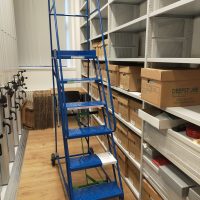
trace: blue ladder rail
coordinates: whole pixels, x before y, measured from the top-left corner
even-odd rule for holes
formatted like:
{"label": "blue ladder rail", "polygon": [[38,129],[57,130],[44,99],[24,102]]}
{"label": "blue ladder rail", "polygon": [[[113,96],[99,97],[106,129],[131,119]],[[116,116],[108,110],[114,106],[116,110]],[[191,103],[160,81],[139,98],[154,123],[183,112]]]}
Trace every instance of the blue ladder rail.
{"label": "blue ladder rail", "polygon": [[[105,45],[105,36],[103,32],[103,23],[100,8],[100,0],[96,0],[96,8],[91,13],[89,10],[89,0],[85,0],[86,4],[86,11],[80,14],[73,14],[57,13],[56,4],[56,0],[48,0],[49,21],[51,54],[52,70],[53,90],[54,124],[55,144],[55,153],[53,153],[51,157],[52,165],[58,165],[61,178],[64,188],[66,194],[70,200],[100,200],[118,197],[120,200],[124,200],[124,195],[120,171],[116,152],[116,148],[114,140],[113,133],[116,129],[116,119],[114,113],[114,109],[108,67],[108,62]],[[64,50],[60,48],[59,32],[57,17],[70,17],[85,18],[87,30],[86,38],[87,44],[87,50]],[[89,17],[96,12],[98,14],[105,61],[108,83],[107,87],[109,96],[106,95],[102,77],[101,68],[100,63],[95,50],[90,50],[90,34]],[[101,168],[105,176],[104,182],[94,182],[93,184],[82,187],[78,189],[73,187],[72,173],[76,171],[85,170],[86,175],[88,169],[97,167]],[[63,67],[62,62],[69,59],[83,59],[87,61],[88,69],[88,78],[65,78],[63,74]],[[87,83],[87,96],[86,100],[75,102],[69,101],[69,95],[65,93],[65,85],[73,83]],[[100,155],[95,153],[90,144],[90,137],[100,136],[103,135],[107,137],[108,145],[108,150],[107,154]],[[75,155],[71,155],[70,156],[68,142],[73,139],[85,139],[87,146],[87,152],[79,153]],[[60,156],[58,150],[57,111],[57,103],[59,106],[59,111],[61,115],[62,125],[62,131],[64,150],[64,156]],[[91,126],[90,121],[90,110],[99,108],[103,114],[103,125]],[[97,101],[92,100],[90,92],[89,83],[93,83],[97,85],[99,96],[99,100]],[[68,111],[75,113],[79,128],[70,128],[68,116]],[[56,44],[56,49],[53,49],[53,34],[52,17],[54,20],[54,24]],[[104,164],[111,166],[113,176],[109,175],[104,168]],[[95,76],[90,78],[90,70],[91,66],[94,70]],[[80,116],[85,116],[87,122],[83,124],[80,120]],[[65,160],[65,167],[64,169],[61,163],[62,158]],[[112,115],[109,111],[109,107],[112,109]],[[58,102],[57,99],[56,94],[58,94]],[[105,161],[105,155],[107,160]],[[110,106],[108,104],[110,101]]]}

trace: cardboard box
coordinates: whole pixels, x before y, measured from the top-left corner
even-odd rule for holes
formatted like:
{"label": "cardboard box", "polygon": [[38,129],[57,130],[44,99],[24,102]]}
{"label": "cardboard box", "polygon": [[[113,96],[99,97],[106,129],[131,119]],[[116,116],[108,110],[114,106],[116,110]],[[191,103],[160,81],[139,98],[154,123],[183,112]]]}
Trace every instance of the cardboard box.
{"label": "cardboard box", "polygon": [[97,57],[99,57],[100,53],[100,49],[99,48],[100,42],[93,42],[92,44],[92,48],[97,51],[96,52]]}
{"label": "cardboard box", "polygon": [[125,176],[127,176],[127,158],[123,152],[117,147],[116,148],[118,159],[119,165],[121,173]]}
{"label": "cardboard box", "polygon": [[106,67],[105,63],[102,63],[100,64],[102,76],[103,81],[107,82],[107,76]]}
{"label": "cardboard box", "polygon": [[121,88],[128,91],[137,91],[137,92],[141,91],[141,68],[139,67],[131,66],[133,67],[127,66],[128,67],[120,66],[120,70],[119,68],[120,74],[120,88]]}
{"label": "cardboard box", "polygon": [[125,126],[120,122],[118,122],[117,125],[116,137],[117,137],[119,143],[127,150],[128,150],[128,128]]}
{"label": "cardboard box", "polygon": [[95,99],[99,99],[99,92],[97,84],[93,83],[92,86],[92,95]]}
{"label": "cardboard box", "polygon": [[127,162],[127,177],[130,181],[135,187],[139,192],[140,180],[140,172],[133,164],[129,159]]}
{"label": "cardboard box", "polygon": [[132,124],[137,128],[141,130],[142,128],[142,121],[140,117],[138,115],[139,109],[142,109],[142,103],[143,102],[139,101],[133,99],[130,99],[130,115],[129,113],[130,117],[130,120],[131,124]]}
{"label": "cardboard box", "polygon": [[155,190],[148,182],[146,179],[143,179],[142,188],[142,200],[163,200],[161,197]]}
{"label": "cardboard box", "polygon": [[172,70],[154,69],[146,68],[142,70],[141,74],[142,78],[142,93],[141,95],[142,99],[158,107],[163,108],[168,107],[185,106],[200,105],[200,69],[180,70]]}
{"label": "cardboard box", "polygon": [[82,61],[82,74],[87,75],[88,73],[88,62]]}
{"label": "cardboard box", "polygon": [[[102,40],[99,46],[100,49],[99,50],[100,54],[99,52],[99,57],[102,58],[104,58],[104,51],[103,47],[103,43]],[[108,39],[106,39],[104,40],[105,44],[106,52],[108,58],[109,53],[108,44]]]}
{"label": "cardboard box", "polygon": [[131,156],[137,160],[139,162],[140,162],[141,156],[141,138],[136,134],[132,131],[130,130],[128,130],[128,150]]}
{"label": "cardboard box", "polygon": [[119,86],[120,77],[119,72],[119,66],[117,65],[113,65],[109,64],[109,71],[110,81],[112,86]]}
{"label": "cardboard box", "polygon": [[117,92],[113,91],[112,92],[113,102],[115,113],[118,113],[119,111],[119,107],[118,98],[119,94]]}
{"label": "cardboard box", "polygon": [[129,108],[130,110],[129,105],[129,99],[127,97],[123,96],[119,96],[118,98],[119,110],[119,114],[122,118],[128,122],[130,121],[130,115]]}

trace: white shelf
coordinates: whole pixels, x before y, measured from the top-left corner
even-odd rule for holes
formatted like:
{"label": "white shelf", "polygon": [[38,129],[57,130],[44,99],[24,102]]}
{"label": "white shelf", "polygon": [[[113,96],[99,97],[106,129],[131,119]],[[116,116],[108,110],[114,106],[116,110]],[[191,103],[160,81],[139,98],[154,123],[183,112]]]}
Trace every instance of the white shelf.
{"label": "white shelf", "polygon": [[[102,34],[98,34],[100,35],[94,36],[92,39],[91,37],[91,41],[101,38],[102,36]],[[105,32],[103,35],[106,36],[108,33],[109,32]]]}
{"label": "white shelf", "polygon": [[188,16],[193,16],[200,15],[200,1],[198,0],[179,0],[179,1],[154,11],[151,14],[150,12],[150,17],[152,17],[161,15],[165,14],[165,15]]}
{"label": "white shelf", "polygon": [[[174,1],[160,0],[156,1],[152,0],[146,1],[147,3],[147,13],[144,13],[144,6],[146,3],[142,4],[146,0],[108,0],[106,4],[102,6],[101,10],[104,18],[108,21],[108,31],[106,28],[104,34],[109,40],[108,46],[110,54],[108,56],[108,61],[111,63],[121,64],[130,63],[140,64],[144,63],[146,68],[150,64],[157,66],[160,64],[166,67],[172,63],[172,66],[193,66],[200,65],[198,35],[200,16],[200,0],[178,0]],[[180,134],[175,134],[172,130],[168,130],[164,139],[161,134],[157,136],[161,139],[159,144],[155,144],[153,140],[157,140],[157,137],[151,135],[152,139],[150,144],[159,151],[175,165],[181,170],[200,184],[198,170],[194,164],[199,158],[198,154],[200,145],[196,143],[192,143],[191,139]],[[152,33],[159,32],[159,28],[163,25],[159,23],[156,28],[154,21],[158,18],[157,17],[183,18],[192,22],[183,29],[184,34],[186,31],[186,36],[191,36],[191,41],[187,40],[190,45],[191,43],[191,51],[190,48],[183,47],[183,49],[187,49],[189,53],[173,53],[172,49],[170,45],[175,41],[174,46],[178,48],[178,44],[183,44],[179,41],[185,41],[185,36],[183,38],[181,34],[174,35],[172,34],[166,24],[166,37],[163,38],[158,36],[157,49],[159,53],[152,54],[154,43],[151,43],[151,39],[156,40]],[[115,35],[119,33],[122,38],[129,39],[124,36],[128,33],[131,34],[135,34],[135,39],[138,35],[140,41],[137,55],[128,54],[126,59],[126,54],[114,57],[118,46],[115,41],[116,40]],[[164,109],[167,112],[194,124],[200,126],[200,104],[199,106],[181,107],[172,107]],[[127,5],[139,5],[143,16],[136,18],[131,15],[133,13],[128,13],[121,22],[117,21],[118,13],[120,18],[120,11],[121,5],[117,6],[110,4],[128,4],[123,7],[130,7]],[[116,137],[114,137],[115,143],[138,169],[141,169],[141,175],[143,172],[142,165],[131,157],[129,153],[118,141]],[[112,89],[120,93],[144,102],[141,98],[141,93],[125,91],[119,87],[111,86]],[[143,133],[129,122],[125,121],[121,116],[115,113],[116,118],[126,126],[142,138],[143,142]],[[159,192],[159,186],[149,175],[144,173],[144,175],[147,179],[163,198],[165,200],[167,199],[160,190]],[[139,198],[139,193],[126,177],[122,177],[135,195]],[[95,40],[100,40],[101,36],[97,30],[98,27],[94,26],[96,32],[90,38],[91,43]],[[166,6],[158,9],[151,12],[154,2],[159,3],[162,7],[162,3],[168,6]],[[90,25],[93,25],[91,20],[96,20],[97,14],[97,11],[91,16]],[[184,162],[184,154],[187,160],[190,160],[190,165]],[[169,53],[163,53],[164,49],[169,50]],[[160,37],[162,40],[164,45],[160,44]],[[104,61],[103,58],[99,58],[100,62]],[[105,145],[100,141],[104,148],[106,149]],[[177,28],[180,30],[178,22]],[[105,81],[103,85],[108,85]],[[168,5],[170,2],[176,2]],[[167,43],[167,47],[163,46]],[[95,116],[99,122],[99,118]],[[109,18],[114,17],[114,20]],[[176,147],[175,142],[179,148]],[[172,25],[172,31],[174,26]],[[183,43],[184,46],[187,43]]]}
{"label": "white shelf", "polygon": [[[128,122],[125,120],[120,116],[116,113],[115,114],[116,118],[120,121],[125,125],[139,136],[142,137],[142,131],[141,130],[137,128],[129,122]],[[110,112],[112,112],[110,108],[109,111]]]}
{"label": "white shelf", "polygon": [[118,32],[137,32],[144,31],[146,28],[146,23],[147,15],[143,15],[145,16],[142,16],[138,18],[126,23],[115,28],[109,31],[109,33]]}
{"label": "white shelf", "polygon": [[117,3],[130,4],[136,4],[144,2],[146,0],[109,0],[110,2],[109,1],[110,5],[112,3]]}
{"label": "white shelf", "polygon": [[166,110],[165,111],[176,116],[185,120],[192,123],[197,125],[200,126],[200,105],[196,106],[184,107],[174,107],[166,108]]}
{"label": "white shelf", "polygon": [[[111,87],[112,89],[126,95],[132,97],[141,101],[141,92],[130,92],[122,89],[118,87],[112,86]],[[102,82],[105,83],[103,84],[107,86],[108,84],[106,82]]]}
{"label": "white shelf", "polygon": [[150,62],[165,63],[178,63],[183,64],[181,63],[186,64],[200,64],[200,58],[148,58],[147,61]]}
{"label": "white shelf", "polygon": [[109,61],[112,62],[145,62],[145,58],[109,58]]}

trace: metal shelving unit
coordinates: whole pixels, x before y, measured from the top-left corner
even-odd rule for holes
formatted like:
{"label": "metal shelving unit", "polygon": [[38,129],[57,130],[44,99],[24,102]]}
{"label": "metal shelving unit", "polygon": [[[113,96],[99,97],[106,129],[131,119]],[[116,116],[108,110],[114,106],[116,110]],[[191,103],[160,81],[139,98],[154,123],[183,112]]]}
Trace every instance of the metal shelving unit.
{"label": "metal shelving unit", "polygon": [[[198,38],[198,34],[200,30],[200,0],[116,0],[109,0],[103,5],[102,9],[106,17],[108,22],[108,30],[104,33],[108,39],[108,46],[109,52],[108,57],[108,61],[115,64],[130,63],[137,66],[138,64],[146,68],[156,66],[165,66],[166,68],[171,66],[186,67],[191,67],[200,65],[200,43]],[[141,51],[137,56],[127,57],[117,57],[111,56],[115,46],[112,43],[112,38],[114,33],[119,33],[122,35],[128,32],[134,34],[140,34],[141,44],[144,45],[140,47]],[[156,19],[160,19],[167,23],[168,19],[176,21],[178,25],[182,20],[186,20],[183,22],[182,33],[187,33],[186,35],[182,35],[172,38],[166,36],[162,42],[162,37],[158,37],[162,43],[167,41],[171,46],[166,46],[164,50],[159,45],[157,42],[157,35],[153,35],[158,28]],[[163,110],[166,112],[196,125],[200,126],[200,104],[199,106],[181,107],[169,107]],[[178,161],[176,155],[168,154],[164,150],[165,147],[161,148],[159,146],[152,143],[151,145],[155,148],[167,158],[182,171],[199,184],[200,184],[199,179],[199,170],[185,166],[182,156]],[[175,133],[170,128],[167,132],[167,138],[173,139],[175,143],[179,143],[183,151],[186,151],[188,147],[198,153],[200,148],[200,144],[195,143],[183,134]],[[142,176],[146,178],[163,199],[167,200],[167,198],[161,191],[156,183],[143,169],[143,149],[142,147],[141,158],[142,156],[141,163],[135,164],[140,167],[141,181],[142,183]],[[127,97],[139,100],[143,102],[143,108],[147,108],[150,104],[141,99],[141,94],[136,92],[129,92],[124,90],[119,87],[111,86],[112,90],[118,92],[127,96]],[[141,146],[143,147],[143,142],[148,142],[144,137],[144,130],[141,131],[125,120],[117,114],[115,114],[117,119],[130,129],[136,133],[141,137]],[[185,57],[182,49],[178,49],[173,56],[166,56],[173,53],[169,48],[174,49],[177,41],[185,42],[184,41],[186,37],[189,37],[187,57],[186,55]],[[137,16],[133,16],[123,12],[120,12],[120,5],[124,9],[129,6],[137,6],[142,10],[142,14]],[[115,138],[115,141],[118,146],[130,160],[132,159],[127,153],[125,149],[121,146]],[[116,25],[116,21],[112,19],[115,15],[115,11],[118,18],[123,18],[123,22]],[[92,42],[100,38],[97,34],[96,36],[91,38],[91,48],[92,46]],[[138,194],[132,190],[135,195],[140,199],[142,185]],[[160,50],[170,52],[163,55],[157,54]],[[119,5],[119,7],[113,6],[114,4]],[[109,13],[105,14],[105,9]],[[108,85],[105,81],[103,85]],[[131,8],[127,9],[129,13]],[[96,15],[94,13],[91,19]],[[84,48],[84,44],[80,45]],[[191,153],[191,157],[195,154]],[[144,7],[146,11],[144,14]],[[187,21],[188,26],[185,25]],[[176,154],[175,150],[173,153]],[[131,185],[127,182],[129,186]]]}

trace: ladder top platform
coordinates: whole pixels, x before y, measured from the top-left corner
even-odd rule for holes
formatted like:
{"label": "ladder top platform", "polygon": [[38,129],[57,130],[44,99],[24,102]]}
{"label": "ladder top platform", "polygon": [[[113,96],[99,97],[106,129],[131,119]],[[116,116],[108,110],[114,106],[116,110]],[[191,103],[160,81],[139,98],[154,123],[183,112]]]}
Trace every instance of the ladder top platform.
{"label": "ladder top platform", "polygon": [[[96,52],[95,50],[90,50],[84,51],[78,50],[66,51],[60,50],[62,51],[56,51],[56,54],[57,59],[95,59],[97,57]],[[55,52],[55,51],[53,51],[53,55],[56,55],[54,54]]]}

